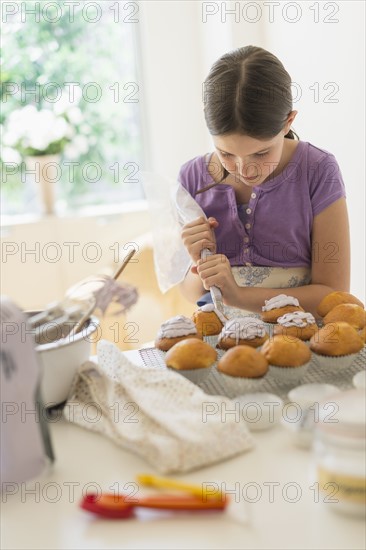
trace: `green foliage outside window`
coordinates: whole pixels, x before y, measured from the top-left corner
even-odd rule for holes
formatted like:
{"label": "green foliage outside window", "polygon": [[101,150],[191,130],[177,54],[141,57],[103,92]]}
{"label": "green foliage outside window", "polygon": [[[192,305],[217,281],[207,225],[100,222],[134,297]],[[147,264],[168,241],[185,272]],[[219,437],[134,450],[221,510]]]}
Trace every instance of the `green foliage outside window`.
{"label": "green foliage outside window", "polygon": [[[28,189],[25,159],[30,155],[59,154],[60,178],[57,184],[59,203],[62,209],[141,198],[142,193],[138,175],[142,160],[141,134],[139,105],[140,91],[136,74],[136,50],[137,18],[130,20],[118,18],[111,8],[112,2],[97,2],[98,9],[83,10],[83,2],[75,3],[72,17],[62,1],[51,2],[46,13],[42,14],[42,2],[26,2],[27,12],[18,12],[4,20],[1,59],[1,112],[0,121],[3,139],[1,154],[2,174],[2,209],[7,214],[28,212],[32,202]],[[38,16],[30,11],[37,10],[38,3]]]}

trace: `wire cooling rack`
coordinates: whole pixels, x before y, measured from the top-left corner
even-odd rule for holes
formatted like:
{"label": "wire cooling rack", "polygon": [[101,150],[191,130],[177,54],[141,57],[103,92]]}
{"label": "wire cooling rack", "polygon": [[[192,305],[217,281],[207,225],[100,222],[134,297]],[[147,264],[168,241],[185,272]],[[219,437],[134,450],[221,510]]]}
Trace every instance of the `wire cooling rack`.
{"label": "wire cooling rack", "polygon": [[[307,383],[325,383],[332,384],[343,390],[353,387],[352,380],[356,373],[365,369],[366,365],[366,345],[358,354],[352,364],[348,367],[337,372],[328,372],[323,370],[313,361],[311,361],[308,369],[300,381],[292,382],[280,382],[272,376],[270,370],[259,382],[255,391],[266,392],[272,393],[284,398],[286,398],[288,391],[293,387]],[[242,388],[236,388],[231,385],[228,389],[225,379],[216,367],[217,361],[212,368],[208,377],[197,385],[206,393],[210,395],[223,395],[230,398],[233,398],[244,393],[250,393],[249,390],[243,392]],[[144,366],[166,369],[165,358],[166,352],[153,348],[139,349],[139,353]],[[225,352],[221,350],[217,350],[218,354],[218,361]],[[209,342],[212,346],[215,342]],[[250,389],[251,394],[254,389]],[[180,374],[184,374],[183,370]]]}

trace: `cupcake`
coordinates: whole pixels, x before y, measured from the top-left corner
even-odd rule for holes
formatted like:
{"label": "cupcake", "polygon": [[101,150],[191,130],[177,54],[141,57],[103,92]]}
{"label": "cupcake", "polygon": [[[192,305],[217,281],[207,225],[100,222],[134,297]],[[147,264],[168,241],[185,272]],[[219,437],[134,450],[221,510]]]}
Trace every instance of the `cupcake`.
{"label": "cupcake", "polygon": [[176,343],[167,353],[165,357],[165,362],[168,368],[176,370],[194,383],[198,383],[204,380],[209,374],[211,370],[210,368],[217,359],[217,351],[205,342],[196,338],[189,338]]}
{"label": "cupcake", "polygon": [[366,322],[366,313],[364,309],[360,306],[355,304],[345,303],[347,304],[340,304],[336,306],[327,313],[323,319],[323,323],[326,324],[336,322],[345,322],[351,325],[356,329],[361,329],[365,326]]}
{"label": "cupcake", "polygon": [[218,335],[221,331],[227,319],[219,310],[215,308],[214,304],[206,304],[201,306],[197,311],[193,313],[192,319],[196,327],[198,332],[204,336],[211,336]]}
{"label": "cupcake", "polygon": [[270,372],[274,379],[282,383],[290,383],[299,382],[305,374],[308,368],[311,357],[311,353],[309,347],[297,337],[292,337],[289,339],[285,334],[279,334],[266,341],[260,351],[265,356],[269,363],[270,367]]}
{"label": "cupcake", "polygon": [[279,295],[274,297],[269,300],[265,300],[265,304],[262,308],[262,321],[269,323],[276,323],[278,318],[288,313],[299,311],[304,311],[300,305],[298,300],[292,296],[288,296],[284,294]]}
{"label": "cupcake", "polygon": [[188,338],[201,338],[201,334],[197,330],[196,326],[192,320],[182,315],[180,315],[169,319],[162,324],[155,340],[155,347],[163,351],[167,351],[177,343]]}
{"label": "cupcake", "polygon": [[324,297],[318,305],[317,312],[321,317],[325,317],[331,310],[340,304],[344,304],[346,303],[351,304],[355,304],[363,308],[364,308],[364,304],[354,296],[350,293],[339,291],[334,291]]}
{"label": "cupcake", "polygon": [[259,389],[268,370],[268,362],[265,357],[252,347],[245,345],[239,345],[229,349],[219,360],[217,365],[217,369],[224,387],[227,396],[232,397],[251,391]]}
{"label": "cupcake", "polygon": [[296,311],[294,312],[285,314],[277,319],[277,324],[274,328],[274,335],[283,334],[290,338],[296,337],[303,341],[309,341],[318,329],[315,319],[311,313],[300,311]]}
{"label": "cupcake", "polygon": [[238,345],[247,345],[255,348],[261,346],[268,338],[263,321],[254,317],[248,317],[238,317],[228,320],[225,324],[218,338],[217,347],[220,349],[227,350]]}
{"label": "cupcake", "polygon": [[365,346],[366,340],[366,326],[364,327],[363,328],[363,329],[358,331],[358,333],[360,336]]}
{"label": "cupcake", "polygon": [[315,363],[325,372],[334,372],[346,368],[351,365],[357,354],[363,347],[364,343],[362,338],[352,326],[344,322],[335,322],[327,324],[314,334],[310,341],[310,348],[313,352],[313,358]]}

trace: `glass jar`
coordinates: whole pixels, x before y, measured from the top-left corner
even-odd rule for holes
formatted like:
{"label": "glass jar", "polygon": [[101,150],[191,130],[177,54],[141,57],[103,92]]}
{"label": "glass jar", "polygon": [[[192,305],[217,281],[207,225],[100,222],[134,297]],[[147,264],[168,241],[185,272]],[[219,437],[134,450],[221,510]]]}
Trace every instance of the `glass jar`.
{"label": "glass jar", "polygon": [[366,508],[366,444],[365,421],[366,403],[364,391],[355,389],[346,391],[338,394],[332,410],[320,409],[320,416],[316,428],[313,448],[314,452],[316,481],[318,482],[321,498],[332,510],[357,516],[365,516]]}

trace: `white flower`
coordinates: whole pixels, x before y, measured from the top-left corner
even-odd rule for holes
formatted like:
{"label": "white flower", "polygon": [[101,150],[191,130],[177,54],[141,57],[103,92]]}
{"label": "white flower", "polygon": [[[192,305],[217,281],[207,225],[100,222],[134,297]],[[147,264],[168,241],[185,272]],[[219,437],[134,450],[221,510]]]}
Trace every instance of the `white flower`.
{"label": "white flower", "polygon": [[73,142],[74,146],[78,149],[80,154],[85,154],[89,149],[89,142],[87,138],[83,135],[77,135],[73,140]]}
{"label": "white flower", "polygon": [[9,129],[6,131],[4,131],[3,138],[3,144],[12,147],[10,146],[15,146],[18,142],[20,138],[19,132],[18,134],[15,130],[16,129]]}
{"label": "white flower", "polygon": [[79,158],[79,151],[71,142],[65,146],[64,153],[66,157],[70,160],[74,160]]}
{"label": "white flower", "polygon": [[85,123],[80,126],[80,130],[83,134],[87,134],[87,135],[91,133],[92,129],[89,124],[88,124]]}
{"label": "white flower", "polygon": [[18,151],[12,148],[8,147],[3,147],[1,151],[1,157],[4,163],[13,163],[20,164],[21,162],[21,157]]}
{"label": "white flower", "polygon": [[38,47],[30,47],[32,48],[28,48],[27,52],[31,61],[34,62],[38,60],[41,56],[43,52],[42,48]]}
{"label": "white flower", "polygon": [[71,124],[67,124],[67,127],[65,135],[66,138],[71,139],[75,136],[75,129]]}
{"label": "white flower", "polygon": [[66,113],[68,118],[71,123],[77,125],[81,123],[83,119],[83,116],[81,110],[77,107],[72,107],[68,109]]}
{"label": "white flower", "polygon": [[70,155],[70,159],[85,153],[89,150],[89,143],[87,139],[84,135],[76,136],[75,126],[84,119],[81,110],[75,106],[70,106],[68,98],[64,103],[70,122],[63,116],[50,109],[45,109],[37,110],[35,106],[29,105],[19,109],[14,110],[7,118],[3,133],[4,137],[3,142],[5,146],[16,148],[20,147],[24,149],[31,148],[40,152],[45,152],[52,145],[64,139],[67,141],[74,139],[73,146],[77,151],[69,149]]}
{"label": "white flower", "polygon": [[85,136],[81,135],[76,135],[70,143],[66,145],[64,152],[65,152],[65,156],[71,160],[77,159],[83,154],[87,153],[89,149],[89,141]]}
{"label": "white flower", "polygon": [[[41,151],[45,150],[50,144],[63,138],[65,134],[67,126],[66,122],[63,118],[57,117],[49,110],[43,109],[34,113],[33,114],[32,125],[28,129],[27,136],[31,147]],[[30,122],[30,118],[28,118],[28,122]]]}
{"label": "white flower", "polygon": [[56,115],[68,113],[68,110],[74,108],[79,102],[82,96],[82,91],[79,85],[72,86],[74,85],[70,86],[63,90],[61,98],[55,103],[53,108]]}

